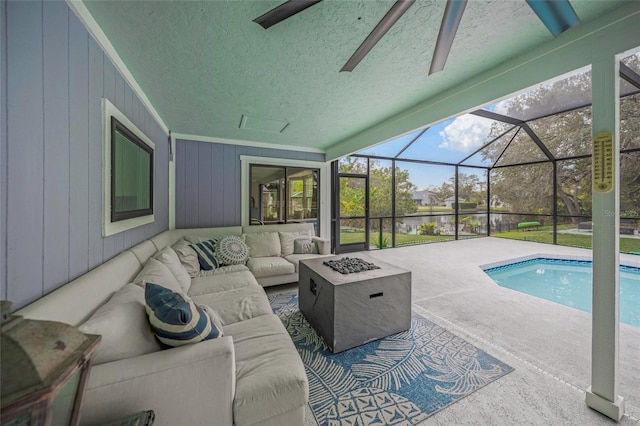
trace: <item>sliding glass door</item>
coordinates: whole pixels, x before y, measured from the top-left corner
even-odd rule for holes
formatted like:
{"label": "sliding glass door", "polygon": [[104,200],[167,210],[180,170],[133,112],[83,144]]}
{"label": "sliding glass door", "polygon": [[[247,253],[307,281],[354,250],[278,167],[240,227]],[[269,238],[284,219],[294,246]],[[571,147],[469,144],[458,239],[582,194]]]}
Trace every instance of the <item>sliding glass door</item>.
{"label": "sliding glass door", "polygon": [[338,174],[338,184],[339,190],[338,197],[338,215],[335,230],[336,253],[341,253],[366,250],[368,246],[368,201],[368,179],[367,175],[348,174]]}

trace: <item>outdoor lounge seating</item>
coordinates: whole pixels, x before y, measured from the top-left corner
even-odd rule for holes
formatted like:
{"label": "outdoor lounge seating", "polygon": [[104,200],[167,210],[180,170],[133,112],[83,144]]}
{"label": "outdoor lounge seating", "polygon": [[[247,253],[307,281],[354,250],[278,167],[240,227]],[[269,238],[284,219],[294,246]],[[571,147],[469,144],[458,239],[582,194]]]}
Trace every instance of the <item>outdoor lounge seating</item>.
{"label": "outdoor lounge seating", "polygon": [[[298,281],[298,260],[328,254],[328,241],[312,237],[312,224],[168,230],[144,241],[24,308],[16,313],[29,318],[66,322],[85,332],[104,336],[95,357],[81,413],[83,424],[102,424],[143,409],[155,410],[157,425],[302,425],[308,396],[308,383],[302,362],[283,324],[273,313],[260,282],[266,285]],[[185,295],[205,310],[214,323],[220,322],[224,336],[198,343],[167,348],[155,339],[145,312],[145,286],[148,281]],[[204,241],[229,235],[244,235],[255,255],[245,264],[224,266],[208,271],[200,270],[195,252],[187,255],[189,245],[184,240]],[[313,253],[294,253],[297,239],[313,242]],[[194,259],[197,270],[185,268],[193,265]]]}

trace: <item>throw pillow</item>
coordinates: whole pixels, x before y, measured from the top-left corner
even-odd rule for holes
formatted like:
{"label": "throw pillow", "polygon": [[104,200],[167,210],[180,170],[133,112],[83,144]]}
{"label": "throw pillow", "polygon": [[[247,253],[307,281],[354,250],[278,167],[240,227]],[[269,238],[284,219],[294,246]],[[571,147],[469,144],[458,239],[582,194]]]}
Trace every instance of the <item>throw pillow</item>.
{"label": "throw pillow", "polygon": [[219,267],[220,263],[216,257],[216,253],[218,242],[216,239],[211,239],[209,240],[189,245],[197,254],[198,260],[200,265],[200,269],[207,271],[215,269]]}
{"label": "throw pillow", "polygon": [[160,341],[169,346],[179,346],[217,338],[223,335],[221,325],[216,325],[202,307],[195,304],[187,295],[174,292],[155,283],[147,283],[145,290],[146,309],[151,326]]}
{"label": "throw pillow", "polygon": [[223,237],[219,242],[218,249],[216,253],[218,257],[224,265],[245,264],[249,257],[249,249],[242,238],[234,235]]}
{"label": "throw pillow", "polygon": [[311,238],[311,233],[307,231],[301,231],[299,232],[279,232],[280,241],[281,245],[282,256],[286,256],[290,255],[294,253],[294,241],[299,238]]}
{"label": "throw pillow", "polygon": [[144,290],[139,286],[131,283],[124,286],[112,296],[110,300],[99,308],[89,319],[79,326],[79,330],[84,333],[102,335],[102,340],[96,351],[93,361],[95,365],[118,360],[133,357],[161,350],[161,346],[157,341],[151,328],[145,310]]}
{"label": "throw pillow", "polygon": [[155,258],[149,258],[140,272],[136,276],[133,281],[136,284],[143,287],[149,282],[159,284],[176,292],[181,292],[182,288],[167,266],[166,266]]}
{"label": "throw pillow", "polygon": [[174,276],[178,282],[183,292],[187,292],[191,284],[191,278],[182,264],[176,252],[169,246],[166,246],[153,256],[166,266]]}
{"label": "throw pillow", "polygon": [[249,248],[252,257],[270,257],[275,256],[279,257],[281,252],[280,240],[277,232],[265,232],[261,233],[248,233],[244,235],[245,242]]}
{"label": "throw pillow", "polygon": [[172,247],[178,256],[183,266],[187,272],[190,276],[194,276],[200,271],[200,267],[198,259],[197,254],[190,246],[190,243],[184,239],[179,239]]}
{"label": "throw pillow", "polygon": [[301,238],[294,240],[294,254],[317,254],[318,252],[315,242],[310,239],[304,238]]}

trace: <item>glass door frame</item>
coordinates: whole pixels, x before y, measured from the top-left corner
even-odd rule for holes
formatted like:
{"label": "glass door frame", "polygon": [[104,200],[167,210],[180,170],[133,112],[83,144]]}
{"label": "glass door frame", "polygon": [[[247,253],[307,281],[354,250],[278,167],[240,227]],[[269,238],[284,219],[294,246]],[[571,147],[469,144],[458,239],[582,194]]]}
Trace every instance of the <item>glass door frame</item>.
{"label": "glass door frame", "polygon": [[[332,206],[333,204],[332,219],[333,249],[336,254],[368,250],[369,244],[369,178],[368,174],[339,173],[337,161],[332,164],[334,175],[333,183],[334,189],[332,192]],[[340,181],[342,178],[353,179],[364,179],[365,199],[364,216],[356,216],[342,217],[340,209]],[[343,244],[340,243],[340,224],[342,220],[352,220],[354,219],[360,219],[364,220],[364,241],[355,243]]]}

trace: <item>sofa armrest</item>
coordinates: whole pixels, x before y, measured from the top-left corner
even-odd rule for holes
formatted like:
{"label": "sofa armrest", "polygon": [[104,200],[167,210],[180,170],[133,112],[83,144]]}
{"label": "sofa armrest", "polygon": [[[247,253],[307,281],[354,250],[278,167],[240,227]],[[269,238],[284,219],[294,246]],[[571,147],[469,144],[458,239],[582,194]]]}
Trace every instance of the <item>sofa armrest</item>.
{"label": "sofa armrest", "polygon": [[236,382],[235,367],[235,355],[232,336],[226,336],[221,338],[183,346],[94,366],[91,370],[81,414],[82,425],[102,424],[142,410],[153,410],[157,416],[154,425],[233,425],[233,403]]}
{"label": "sofa armrest", "polygon": [[312,237],[312,242],[313,240],[316,244],[318,251],[319,254],[326,255],[331,254],[331,242],[329,239],[325,239],[318,237]]}

